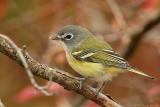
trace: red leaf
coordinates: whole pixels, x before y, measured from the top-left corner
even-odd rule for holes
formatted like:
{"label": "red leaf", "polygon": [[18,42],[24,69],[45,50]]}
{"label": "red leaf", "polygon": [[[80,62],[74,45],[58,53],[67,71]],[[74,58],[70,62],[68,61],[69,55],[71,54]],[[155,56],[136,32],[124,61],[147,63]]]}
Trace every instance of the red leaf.
{"label": "red leaf", "polygon": [[[32,99],[36,97],[38,97],[42,95],[43,95],[40,91],[34,90],[36,89],[32,86],[28,86],[26,87],[19,92],[15,97],[15,101],[19,103],[22,103]],[[59,94],[60,95],[66,96],[69,95],[69,92],[64,90],[64,88],[58,84],[53,82],[49,88],[48,91],[50,92],[54,92]]]}
{"label": "red leaf", "polygon": [[15,97],[15,101],[19,103],[22,103],[27,101],[31,99],[41,95],[40,92],[36,91],[35,88],[32,87],[32,86],[28,86],[26,87],[18,93]]}
{"label": "red leaf", "polygon": [[160,86],[155,86],[153,87],[147,91],[147,95],[150,97],[154,96],[160,93]]}
{"label": "red leaf", "polygon": [[97,104],[90,100],[86,101],[86,102],[84,106],[85,107],[97,107]]}
{"label": "red leaf", "polygon": [[0,0],[0,18],[1,18],[5,15],[7,4],[7,0]]}
{"label": "red leaf", "polygon": [[149,9],[154,8],[155,4],[156,4],[156,0],[144,0],[144,3],[142,5],[142,9]]}

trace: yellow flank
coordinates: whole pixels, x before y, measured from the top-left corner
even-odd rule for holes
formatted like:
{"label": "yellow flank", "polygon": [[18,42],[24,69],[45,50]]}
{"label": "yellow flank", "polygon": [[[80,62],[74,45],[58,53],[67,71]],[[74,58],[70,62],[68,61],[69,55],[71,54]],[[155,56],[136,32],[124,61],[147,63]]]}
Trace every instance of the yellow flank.
{"label": "yellow flank", "polygon": [[72,68],[80,74],[85,77],[96,77],[102,75],[103,75],[104,71],[103,70],[103,65],[97,63],[93,63],[81,61],[79,61],[72,57],[74,56],[70,55],[70,57],[68,53],[67,56],[67,58],[68,62]]}
{"label": "yellow flank", "polygon": [[68,62],[72,68],[80,74],[85,77],[100,77],[108,74],[112,76],[115,76],[122,71],[122,69],[113,67],[107,67],[105,68],[102,64],[98,63],[94,63],[82,61],[79,61],[74,58],[73,57],[72,55],[68,54],[67,53],[67,58]]}
{"label": "yellow flank", "polygon": [[112,76],[115,76],[120,73],[125,71],[125,70],[120,68],[114,67],[106,67],[104,71],[105,71],[105,73],[109,72]]}

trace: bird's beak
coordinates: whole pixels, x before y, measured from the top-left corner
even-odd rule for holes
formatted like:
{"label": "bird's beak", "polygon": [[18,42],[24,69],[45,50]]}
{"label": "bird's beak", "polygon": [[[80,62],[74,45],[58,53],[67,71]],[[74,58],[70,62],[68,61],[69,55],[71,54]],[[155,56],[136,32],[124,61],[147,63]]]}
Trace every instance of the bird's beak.
{"label": "bird's beak", "polygon": [[54,36],[50,36],[49,39],[52,40],[59,40],[61,39],[57,36],[59,35],[52,35]]}

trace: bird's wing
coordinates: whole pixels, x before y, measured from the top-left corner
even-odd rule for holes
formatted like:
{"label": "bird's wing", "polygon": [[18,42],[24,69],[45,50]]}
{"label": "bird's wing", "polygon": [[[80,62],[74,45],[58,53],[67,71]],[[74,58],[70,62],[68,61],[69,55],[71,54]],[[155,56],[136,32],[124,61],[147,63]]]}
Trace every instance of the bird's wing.
{"label": "bird's wing", "polygon": [[91,49],[87,49],[83,50],[75,51],[73,49],[72,53],[73,57],[78,60],[81,61],[83,61],[95,63],[100,63],[104,65],[105,66],[109,66],[113,67],[124,68],[124,69],[130,66],[129,65],[122,57],[121,57],[111,49],[93,49],[95,50]]}

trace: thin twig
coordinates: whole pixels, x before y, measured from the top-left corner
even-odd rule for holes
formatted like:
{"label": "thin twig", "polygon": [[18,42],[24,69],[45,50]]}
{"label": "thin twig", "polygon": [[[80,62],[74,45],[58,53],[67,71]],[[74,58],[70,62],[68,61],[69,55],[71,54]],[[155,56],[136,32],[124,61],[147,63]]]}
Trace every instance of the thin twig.
{"label": "thin twig", "polygon": [[[101,93],[100,92],[97,98],[96,95],[96,90],[87,85],[88,86],[82,86],[81,90],[80,87],[80,81],[76,79],[75,78],[75,77],[65,72],[55,69],[53,69],[47,66],[48,65],[41,64],[36,61],[25,51],[26,52],[22,54],[25,56],[26,62],[27,62],[32,73],[37,76],[44,79],[49,80],[49,76],[48,73],[51,72],[50,74],[52,81],[56,82],[63,86],[65,89],[72,90],[80,94],[89,99],[90,99],[103,107],[121,107],[121,106],[113,101],[103,94]],[[15,49],[11,44],[11,43],[4,38],[0,36],[0,52],[5,55],[6,55],[10,58],[14,60],[23,67],[25,67],[24,66],[20,57]]]}
{"label": "thin twig", "polygon": [[145,36],[147,32],[148,32],[152,29],[159,24],[160,24],[160,15],[157,15],[156,17],[148,21],[144,26],[144,27],[141,28],[143,29],[137,32],[132,34],[132,38],[126,49],[126,50],[123,55],[126,59],[131,58],[135,51],[139,45],[141,41]]}
{"label": "thin twig", "polygon": [[[19,56],[22,63],[25,69],[25,71],[26,71],[30,81],[33,86],[47,96],[50,96],[54,94],[52,93],[50,93],[45,90],[47,88],[49,88],[47,87],[51,85],[48,84],[44,86],[39,86],[35,80],[33,75],[32,72],[31,72],[27,62],[26,61],[26,60],[22,52],[21,53],[21,49],[17,47],[17,45],[8,37],[4,35],[0,34],[0,37],[9,42],[11,46],[15,49],[18,55]],[[23,47],[22,51],[25,51],[25,47]]]}
{"label": "thin twig", "polygon": [[106,1],[108,4],[115,18],[119,24],[122,28],[124,30],[126,30],[127,27],[127,23],[121,10],[119,6],[115,0],[106,0]]}
{"label": "thin twig", "polygon": [[1,100],[0,98],[0,107],[5,107]]}

